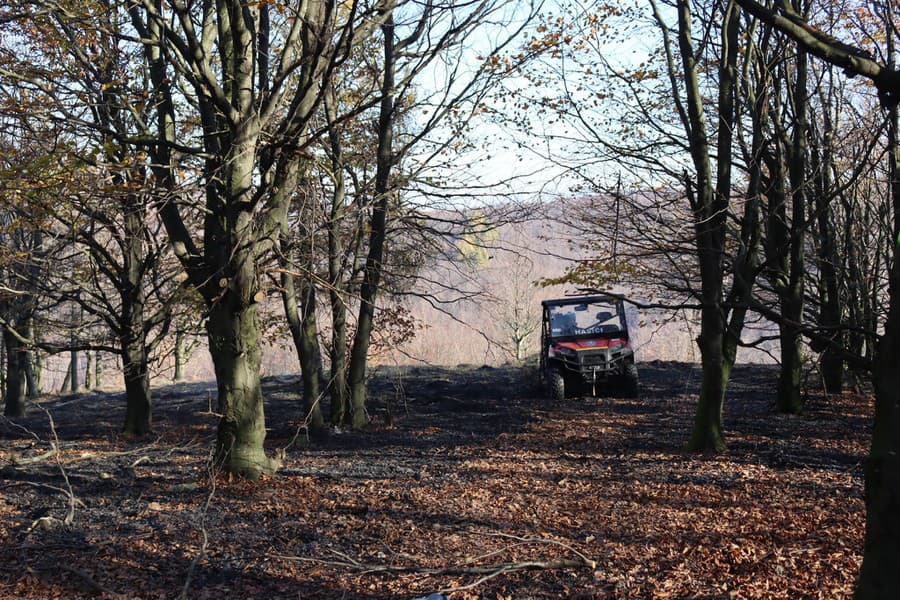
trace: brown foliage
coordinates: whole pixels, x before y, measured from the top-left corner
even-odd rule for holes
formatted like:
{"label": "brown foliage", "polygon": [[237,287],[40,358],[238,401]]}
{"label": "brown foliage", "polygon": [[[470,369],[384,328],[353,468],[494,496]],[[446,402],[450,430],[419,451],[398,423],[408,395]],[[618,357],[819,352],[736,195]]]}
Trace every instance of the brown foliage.
{"label": "brown foliage", "polygon": [[[7,422],[0,423],[0,596],[26,598],[110,596],[116,593],[138,598],[168,598],[180,595],[190,572],[189,597],[305,597],[408,598],[475,584],[477,567],[532,562],[566,568],[506,571],[450,598],[629,597],[848,598],[858,571],[863,531],[862,470],[871,413],[870,397],[854,394],[826,397],[811,392],[802,417],[777,416],[771,412],[773,367],[737,366],[725,408],[731,451],[719,456],[697,456],[680,451],[689,431],[698,380],[698,368],[679,363],[642,364],[643,397],[636,401],[617,398],[579,399],[556,405],[540,398],[528,370],[479,368],[382,370],[374,375],[371,396],[376,421],[390,398],[396,425],[288,447],[285,467],[278,477],[257,482],[209,478],[205,458],[212,421],[206,383],[157,389],[157,433],[147,440],[124,439],[117,434],[121,396],[103,395],[44,399],[56,422],[58,455],[45,459],[52,433],[40,410],[22,422],[36,437]],[[267,381],[272,445],[289,446],[302,417],[291,400],[296,381],[286,378]],[[67,472],[77,503],[72,527],[34,525],[43,517],[61,518],[69,510],[59,466]],[[597,562],[587,570],[579,555]],[[395,390],[407,390],[399,403]]]}

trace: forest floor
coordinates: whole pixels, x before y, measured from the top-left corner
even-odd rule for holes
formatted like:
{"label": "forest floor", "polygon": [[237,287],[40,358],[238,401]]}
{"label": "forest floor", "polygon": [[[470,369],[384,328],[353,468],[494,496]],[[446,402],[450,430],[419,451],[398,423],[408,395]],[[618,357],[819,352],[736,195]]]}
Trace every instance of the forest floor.
{"label": "forest floor", "polygon": [[0,598],[421,598],[440,592],[452,598],[848,598],[859,569],[864,528],[863,465],[869,444],[871,396],[851,393],[829,396],[810,390],[802,416],[779,416],[772,411],[776,371],[768,366],[738,366],[729,389],[725,418],[729,451],[719,455],[695,455],[681,451],[691,429],[700,368],[682,363],[641,364],[642,398],[585,398],[556,403],[543,398],[533,382],[533,368],[382,368],[371,377],[372,426],[363,433],[335,432],[323,439],[306,440],[296,400],[297,378],[273,378],[265,382],[270,449],[286,448],[285,466],[274,476],[254,483],[210,474],[208,457],[217,421],[212,383],[179,384],[155,389],[154,434],[143,439],[122,437],[123,394],[90,394],[41,398],[21,421],[0,421]]}

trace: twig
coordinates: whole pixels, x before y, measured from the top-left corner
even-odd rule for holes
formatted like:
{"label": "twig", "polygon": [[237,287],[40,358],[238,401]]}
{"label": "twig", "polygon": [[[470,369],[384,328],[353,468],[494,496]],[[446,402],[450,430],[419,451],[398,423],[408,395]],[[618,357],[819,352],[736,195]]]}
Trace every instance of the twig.
{"label": "twig", "polygon": [[277,554],[267,554],[266,556],[294,562],[307,562],[332,566],[338,566],[367,573],[413,573],[427,575],[489,575],[493,577],[503,573],[525,570],[550,570],[568,568],[596,568],[596,562],[592,560],[587,561],[580,559],[562,559],[546,561],[529,561],[498,563],[488,565],[467,567],[463,566],[457,566],[438,568],[432,568],[407,565],[394,565],[361,563],[333,550],[334,553],[345,557],[344,560],[327,560],[310,557],[292,556]]}
{"label": "twig", "polygon": [[[55,491],[70,497],[70,492],[63,488],[53,485],[27,481],[19,481],[0,486],[0,489],[3,489],[20,486],[29,486],[37,488],[43,488]],[[86,508],[86,505],[81,501],[76,498],[74,502],[82,508]]]}
{"label": "twig", "polygon": [[499,532],[484,532],[473,530],[471,533],[489,536],[498,537],[515,540],[520,543],[516,545],[527,544],[536,544],[554,545],[562,548],[574,554],[592,568],[596,568],[596,562],[591,559],[570,545],[557,540],[527,536],[523,537]]}
{"label": "twig", "polygon": [[[67,526],[71,526],[74,521],[76,503],[84,507],[83,503],[79,502],[75,496],[70,480],[61,460],[60,443],[52,414],[45,407],[38,405],[37,408],[45,413],[49,421],[51,436],[49,451],[39,456],[17,461],[19,465],[33,464],[53,457],[65,484],[65,488],[30,482],[22,482],[23,484],[50,489],[63,493],[68,499],[68,511],[62,522]],[[13,423],[18,428],[34,437],[38,442],[43,440],[35,433],[20,425]]]}
{"label": "twig", "polygon": [[69,509],[65,518],[63,521],[65,525],[70,526],[74,523],[76,498],[66,471],[61,461],[59,451],[59,440],[52,415],[44,406],[38,407],[47,415],[53,440],[51,443],[52,450],[55,452],[54,456],[58,467],[66,485],[69,502]]}
{"label": "twig", "polygon": [[[440,590],[442,594],[471,589],[491,579],[507,573],[530,570],[552,570],[574,568],[587,568],[592,570],[596,568],[596,562],[567,544],[545,538],[523,537],[506,534],[485,532],[472,532],[516,540],[517,543],[475,558],[466,559],[462,565],[439,568],[431,568],[407,565],[367,564],[359,561],[338,550],[331,550],[340,560],[328,560],[309,557],[291,556],[270,553],[269,557],[296,562],[308,562],[345,568],[365,574],[378,573],[389,573],[418,574],[434,576],[476,575],[480,577],[475,581],[462,587]],[[540,561],[536,560],[499,563],[477,566],[466,566],[478,560],[501,553],[520,546],[533,544],[553,545],[563,548],[575,554],[577,558]]]}
{"label": "twig", "polygon": [[42,441],[40,437],[37,434],[26,427],[12,420],[5,416],[0,415],[0,421],[9,426],[20,430],[24,433],[31,436],[38,442]]}
{"label": "twig", "polygon": [[180,598],[183,600],[187,599],[194,573],[201,560],[205,557],[208,545],[208,533],[205,526],[206,518],[214,496],[216,492],[216,480],[218,473],[217,462],[215,459],[214,450],[211,450],[208,459],[208,470],[210,485],[210,490],[207,496],[200,513],[200,517],[198,525],[201,536],[201,544],[200,549],[197,555],[191,563],[188,569]]}
{"label": "twig", "polygon": [[54,449],[32,457],[22,458],[13,457],[10,461],[10,466],[17,467],[26,466],[39,463],[50,458],[52,458],[58,455],[59,450],[55,448]]}

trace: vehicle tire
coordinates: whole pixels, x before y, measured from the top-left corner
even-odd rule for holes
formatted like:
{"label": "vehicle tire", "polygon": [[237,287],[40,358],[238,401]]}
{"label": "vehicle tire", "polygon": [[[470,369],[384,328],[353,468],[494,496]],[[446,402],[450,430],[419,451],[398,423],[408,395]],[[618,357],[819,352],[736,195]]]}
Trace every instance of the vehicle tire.
{"label": "vehicle tire", "polygon": [[554,400],[561,401],[566,399],[566,380],[562,372],[552,368],[549,372],[548,380],[551,398]]}
{"label": "vehicle tire", "polygon": [[633,363],[627,363],[625,367],[623,375],[623,389],[625,397],[630,398],[639,398],[639,382],[637,366]]}

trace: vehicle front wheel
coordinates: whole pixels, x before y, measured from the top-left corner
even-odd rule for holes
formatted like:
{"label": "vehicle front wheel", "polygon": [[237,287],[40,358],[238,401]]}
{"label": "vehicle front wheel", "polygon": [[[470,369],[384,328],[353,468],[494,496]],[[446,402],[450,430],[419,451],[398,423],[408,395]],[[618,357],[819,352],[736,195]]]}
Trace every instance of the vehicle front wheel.
{"label": "vehicle front wheel", "polygon": [[550,392],[552,399],[558,401],[565,400],[566,396],[566,381],[563,373],[555,369],[550,369],[548,380],[549,382]]}
{"label": "vehicle front wheel", "polygon": [[639,383],[637,366],[633,363],[627,363],[625,367],[623,375],[624,393],[627,398],[638,398],[639,394]]}

